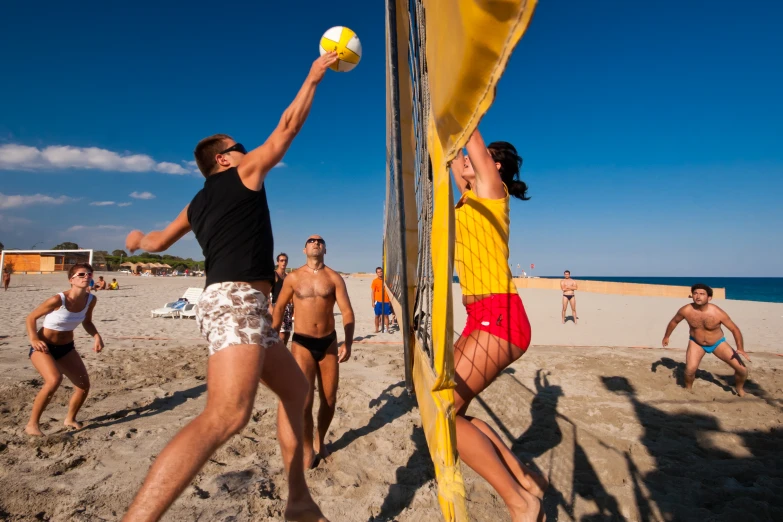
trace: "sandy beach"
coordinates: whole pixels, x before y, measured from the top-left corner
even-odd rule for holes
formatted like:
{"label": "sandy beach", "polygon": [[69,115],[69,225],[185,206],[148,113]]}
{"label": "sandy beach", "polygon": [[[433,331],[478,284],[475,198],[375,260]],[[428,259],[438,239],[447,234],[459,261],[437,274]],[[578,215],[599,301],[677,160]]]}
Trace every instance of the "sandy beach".
{"label": "sandy beach", "polygon": [[[705,356],[692,395],[678,386],[688,333],[684,323],[674,332],[669,349],[659,348],[666,324],[685,299],[578,294],[579,325],[560,323],[560,292],[528,289],[520,291],[533,326],[533,346],[474,402],[469,413],[487,420],[513,447],[515,453],[548,476],[552,485],[544,500],[548,520],[783,520],[783,350],[783,304],[715,300],[740,326],[753,362],[745,399],[734,395],[732,371],[715,357]],[[151,318],[149,311],[181,296],[189,286],[203,286],[204,278],[143,278],[116,274],[121,291],[99,292],[94,320],[107,345],[101,355],[89,351],[85,331],[77,331],[76,344],[90,372],[92,388],[80,416],[86,427],[72,432],[62,426],[71,387],[66,379],[44,415],[42,428],[48,436],[33,440],[22,433],[41,379],[29,362],[24,320],[35,305],[69,285],[62,275],[14,275],[9,290],[0,294],[0,520],[96,521],[120,519],[155,457],[182,426],[197,415],[205,405],[207,352],[194,320]],[[404,391],[401,334],[375,334],[368,298],[370,279],[346,279],[358,322],[352,360],[342,366],[338,408],[329,436],[333,456],[307,475],[313,494],[332,521],[440,521],[435,495],[436,485],[414,399]],[[272,394],[261,387],[250,424],[216,453],[163,519],[173,522],[282,520],[286,488],[275,433],[276,405]],[[504,504],[486,482],[463,465],[472,520],[508,521]],[[454,329],[461,331],[465,316],[455,284]],[[344,337],[338,315],[338,338]]]}

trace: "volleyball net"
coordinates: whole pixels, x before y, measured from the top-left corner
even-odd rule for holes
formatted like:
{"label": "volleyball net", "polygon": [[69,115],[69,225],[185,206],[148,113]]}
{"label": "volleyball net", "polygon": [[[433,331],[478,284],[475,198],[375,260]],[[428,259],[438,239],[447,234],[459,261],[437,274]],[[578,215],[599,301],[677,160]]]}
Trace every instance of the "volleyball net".
{"label": "volleyball net", "polygon": [[424,431],[438,483],[438,499],[445,521],[468,521],[463,481],[456,449],[452,301],[454,196],[448,167],[494,101],[495,88],[510,55],[530,22],[536,0],[386,0],[387,150],[387,194],[384,221],[384,260],[385,278],[404,338],[406,384],[416,395]]}

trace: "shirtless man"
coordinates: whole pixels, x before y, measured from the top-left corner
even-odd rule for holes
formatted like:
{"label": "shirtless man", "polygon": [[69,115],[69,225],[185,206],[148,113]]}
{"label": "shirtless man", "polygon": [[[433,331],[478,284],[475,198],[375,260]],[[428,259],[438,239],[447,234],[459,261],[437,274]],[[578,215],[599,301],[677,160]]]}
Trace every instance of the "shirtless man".
{"label": "shirtless man", "polygon": [[563,291],[562,306],[562,324],[565,324],[567,307],[570,304],[574,322],[577,325],[576,301],[575,292],[578,288],[577,282],[571,278],[571,274],[569,270],[564,271],[564,278],[560,283],[561,290]]}
{"label": "shirtless man", "polygon": [[[712,353],[725,362],[735,371],[735,387],[740,398],[745,395],[744,384],[748,376],[748,371],[740,356],[750,359],[744,349],[743,337],[739,329],[724,310],[710,303],[713,293],[712,289],[704,284],[694,284],[691,289],[693,302],[682,307],[668,324],[662,343],[663,347],[668,347],[670,334],[684,318],[690,326],[690,339],[686,353],[685,388],[691,392],[696,372],[702,359],[706,353]],[[725,339],[721,325],[729,329],[734,337],[737,348],[736,353]]]}
{"label": "shirtless man", "polygon": [[6,292],[8,288],[10,283],[11,277],[11,271],[10,269],[6,269],[3,273],[3,283],[4,289]]}
{"label": "shirtless man", "polygon": [[99,280],[95,284],[94,290],[106,290],[107,286],[107,284],[103,276],[99,276]]}
{"label": "shirtless man", "polygon": [[[318,457],[325,459],[330,455],[324,442],[335,411],[339,376],[339,364],[347,361],[351,354],[355,322],[354,315],[344,280],[337,272],[325,266],[324,257],[326,250],[325,241],[319,235],[312,235],[306,241],[304,250],[307,260],[305,265],[288,274],[278,297],[278,302],[289,302],[293,297],[294,307],[298,318],[292,338],[292,354],[310,383],[309,395],[305,402],[304,421],[304,465],[307,469],[317,466]],[[340,310],[344,327],[345,343],[338,349],[333,309],[336,302]],[[318,437],[315,445],[313,439],[314,422],[312,414],[316,377],[318,381],[320,402],[317,431]],[[272,328],[278,330],[283,322],[284,311],[283,307],[275,307]]]}

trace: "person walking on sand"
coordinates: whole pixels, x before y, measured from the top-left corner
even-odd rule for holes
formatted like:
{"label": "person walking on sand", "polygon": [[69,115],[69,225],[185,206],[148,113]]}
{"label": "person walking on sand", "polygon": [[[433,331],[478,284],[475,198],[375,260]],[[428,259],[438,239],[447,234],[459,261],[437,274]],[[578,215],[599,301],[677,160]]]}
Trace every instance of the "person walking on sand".
{"label": "person walking on sand", "polygon": [[560,281],[560,286],[563,293],[562,304],[562,324],[565,324],[567,307],[570,305],[574,322],[574,324],[578,324],[578,319],[576,309],[576,299],[575,292],[578,288],[577,282],[571,278],[571,274],[569,270],[564,271],[564,279]]}
{"label": "person walking on sand", "polygon": [[10,284],[11,276],[11,270],[9,269],[5,269],[3,273],[3,281],[4,291],[7,291]]}
{"label": "person walking on sand", "polygon": [[[691,286],[691,295],[693,302],[681,307],[668,324],[662,342],[663,347],[668,347],[670,335],[684,318],[690,327],[689,343],[686,351],[685,388],[691,392],[697,370],[704,355],[710,353],[722,360],[735,371],[735,388],[740,397],[745,396],[744,385],[748,377],[748,370],[740,355],[751,361],[744,349],[744,341],[740,330],[724,310],[711,303],[713,292],[712,288],[704,284],[698,283]],[[720,326],[725,326],[733,335],[737,348],[736,352],[728,343]]]}
{"label": "person walking on sand", "polygon": [[454,346],[456,431],[457,447],[460,458],[494,488],[505,503],[513,522],[535,522],[543,515],[542,498],[548,485],[546,479],[523,465],[495,431],[485,422],[467,415],[467,410],[472,400],[492,383],[501,372],[525,353],[530,344],[531,327],[522,302],[513,281],[508,263],[510,223],[509,210],[510,196],[527,201],[527,185],[518,178],[522,159],[509,142],[496,142],[486,145],[477,129],[467,143],[467,157],[460,152],[451,165],[452,174],[461,196],[455,208],[455,231],[454,262],[468,317],[465,327]]}
{"label": "person walking on sand", "polygon": [[[27,316],[26,323],[30,344],[29,358],[44,380],[43,387],[34,400],[31,416],[24,430],[27,434],[33,436],[43,436],[40,427],[40,418],[58,388],[64,374],[72,383],[74,388],[64,423],[68,427],[79,429],[83,426],[76,417],[88,394],[90,386],[89,376],[81,357],[75,348],[73,331],[81,324],[87,333],[93,337],[93,350],[98,354],[104,347],[104,343],[92,320],[92,315],[98,299],[89,292],[89,282],[92,278],[93,269],[88,263],[78,263],[69,268],[68,277],[71,288],[46,300]],[[42,327],[38,330],[37,321],[44,316]]]}
{"label": "person walking on sand", "polygon": [[[312,235],[306,241],[304,251],[307,258],[306,264],[289,274],[284,281],[279,298],[281,303],[293,298],[297,319],[291,345],[293,355],[309,382],[309,392],[304,411],[304,467],[308,469],[317,466],[318,459],[326,459],[330,455],[324,441],[335,412],[339,377],[339,364],[345,362],[350,358],[355,324],[354,314],[343,278],[336,272],[324,264],[326,245],[324,239],[317,235]],[[338,351],[333,309],[336,303],[342,315],[345,341]],[[320,401],[317,430],[318,435],[317,442],[313,441],[314,422],[312,413],[316,380],[318,385]],[[281,327],[285,311],[276,308],[273,317],[273,330]]]}
{"label": "person walking on sand", "polygon": [[[314,61],[307,77],[291,105],[285,110],[277,127],[264,144],[249,152],[228,135],[218,134],[201,139],[194,152],[197,166],[206,179],[203,188],[165,229],[145,234],[135,229],[126,237],[126,246],[131,252],[140,249],[150,252],[164,252],[192,229],[205,257],[206,287],[198,301],[196,317],[199,328],[209,347],[207,374],[208,397],[204,411],[180,431],[158,456],[124,518],[126,522],[158,521],[218,448],[246,426],[251,414],[260,380],[279,397],[278,436],[288,487],[287,503],[283,516],[288,521],[327,521],[309,493],[303,466],[303,415],[309,384],[293,357],[271,327],[268,299],[274,278],[273,237],[265,184],[266,176],[282,159],[309,114],[317,87],[329,67],[337,61],[337,53],[326,53]],[[223,105],[220,110],[237,111],[236,107]]]}

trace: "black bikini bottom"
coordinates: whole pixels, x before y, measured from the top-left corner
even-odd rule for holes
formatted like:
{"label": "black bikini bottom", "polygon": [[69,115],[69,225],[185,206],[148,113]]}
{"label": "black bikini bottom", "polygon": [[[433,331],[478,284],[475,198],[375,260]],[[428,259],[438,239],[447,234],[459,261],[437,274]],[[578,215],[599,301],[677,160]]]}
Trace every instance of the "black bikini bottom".
{"label": "black bikini bottom", "polygon": [[308,350],[316,361],[319,362],[324,359],[327,351],[337,337],[335,330],[332,333],[324,337],[318,338],[306,336],[300,334],[294,333],[291,340]]}
{"label": "black bikini bottom", "polygon": [[[63,357],[76,348],[73,341],[70,342],[63,345],[55,345],[47,342],[48,353],[52,356],[55,361]],[[28,356],[29,358],[35,351],[31,346]]]}

